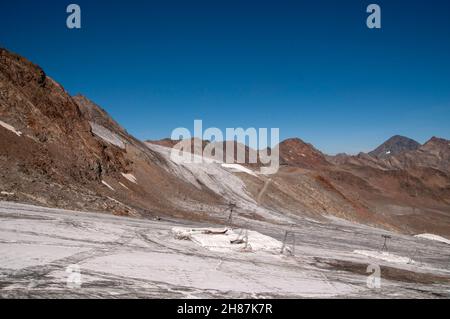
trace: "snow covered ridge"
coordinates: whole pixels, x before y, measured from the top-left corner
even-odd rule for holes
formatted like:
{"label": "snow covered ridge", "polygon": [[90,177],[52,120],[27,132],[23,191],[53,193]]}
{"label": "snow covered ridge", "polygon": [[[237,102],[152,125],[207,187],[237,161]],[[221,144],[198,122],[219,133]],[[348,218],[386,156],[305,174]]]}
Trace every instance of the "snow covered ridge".
{"label": "snow covered ridge", "polygon": [[440,242],[445,243],[450,245],[450,240],[440,236],[432,234],[419,234],[421,235],[417,235],[414,237],[419,238],[426,239]]}
{"label": "snow covered ridge", "polygon": [[379,251],[357,250],[355,250],[354,253],[357,254],[372,258],[381,260],[393,263],[398,263],[403,264],[414,263],[414,262],[411,258],[407,257],[398,256],[387,252]]}
{"label": "snow covered ridge", "polygon": [[22,136],[22,132],[18,131],[12,126],[0,120],[0,126],[1,126],[6,129],[12,132],[18,136]]}
{"label": "snow covered ridge", "polygon": [[89,122],[92,130],[92,133],[99,137],[105,141],[122,149],[125,149],[125,144],[119,136],[106,128],[93,122]]}
{"label": "snow covered ridge", "polygon": [[255,253],[260,252],[279,254],[282,248],[282,243],[271,237],[263,235],[259,232],[240,229],[242,230],[235,231],[229,228],[186,228],[174,227],[172,229],[172,233],[176,239],[183,240],[190,240],[196,244],[211,251],[226,253],[229,252],[251,252]]}

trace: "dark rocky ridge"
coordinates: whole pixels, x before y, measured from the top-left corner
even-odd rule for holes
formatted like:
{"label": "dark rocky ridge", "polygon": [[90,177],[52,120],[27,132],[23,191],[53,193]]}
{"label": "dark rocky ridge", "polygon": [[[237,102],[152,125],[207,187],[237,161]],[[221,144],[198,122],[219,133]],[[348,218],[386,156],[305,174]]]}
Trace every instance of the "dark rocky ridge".
{"label": "dark rocky ridge", "polygon": [[392,137],[382,144],[378,148],[368,153],[373,157],[381,159],[387,158],[406,152],[416,150],[421,146],[421,144],[409,138],[397,135]]}

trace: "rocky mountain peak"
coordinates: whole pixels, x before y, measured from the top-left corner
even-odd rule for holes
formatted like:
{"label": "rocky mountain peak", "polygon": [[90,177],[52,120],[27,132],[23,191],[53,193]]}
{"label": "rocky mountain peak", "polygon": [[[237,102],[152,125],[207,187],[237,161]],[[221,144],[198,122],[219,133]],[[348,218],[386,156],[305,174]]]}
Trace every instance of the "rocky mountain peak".
{"label": "rocky mountain peak", "polygon": [[382,144],[370,153],[369,151],[369,155],[376,158],[388,158],[392,156],[397,155],[404,152],[416,150],[422,145],[414,140],[407,137],[402,136],[398,135],[395,135]]}
{"label": "rocky mountain peak", "polygon": [[312,145],[304,142],[304,141],[298,138],[291,138],[287,139],[280,143],[280,163],[283,165],[300,167],[305,168],[311,168],[316,167],[322,165],[327,165],[330,163],[326,160],[325,156]]}

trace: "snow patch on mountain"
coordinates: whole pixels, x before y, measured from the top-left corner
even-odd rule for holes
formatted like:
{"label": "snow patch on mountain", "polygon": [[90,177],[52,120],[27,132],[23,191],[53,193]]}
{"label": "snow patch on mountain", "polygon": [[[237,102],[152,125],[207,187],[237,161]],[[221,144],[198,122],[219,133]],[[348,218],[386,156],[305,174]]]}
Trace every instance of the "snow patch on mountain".
{"label": "snow patch on mountain", "polygon": [[125,149],[125,144],[119,136],[106,128],[100,125],[93,122],[90,122],[92,133],[99,137],[103,140],[122,149]]}
{"label": "snow patch on mountain", "polygon": [[125,185],[123,183],[119,182],[119,186],[120,185],[126,189],[129,190],[129,188]]}
{"label": "snow patch on mountain", "polygon": [[115,191],[113,187],[109,185],[106,181],[102,181],[102,184],[109,188],[110,190]]}
{"label": "snow patch on mountain", "polygon": [[12,126],[0,120],[0,126],[1,126],[6,129],[12,132],[18,136],[22,136],[22,132],[18,131]]}
{"label": "snow patch on mountain", "polygon": [[128,174],[122,173],[122,176],[131,182],[135,184],[137,184],[137,180],[135,176],[132,174]]}

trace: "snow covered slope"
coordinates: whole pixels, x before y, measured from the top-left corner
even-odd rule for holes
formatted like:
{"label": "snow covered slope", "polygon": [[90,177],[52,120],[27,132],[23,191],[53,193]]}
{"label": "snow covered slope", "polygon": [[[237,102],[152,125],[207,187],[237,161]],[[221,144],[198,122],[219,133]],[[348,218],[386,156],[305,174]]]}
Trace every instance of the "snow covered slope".
{"label": "snow covered slope", "polygon": [[417,235],[414,237],[421,238],[436,241],[445,243],[450,245],[450,240],[445,238],[444,237],[433,234],[419,234],[421,235]]}
{"label": "snow covered slope", "polygon": [[[228,167],[224,167],[222,162],[204,157],[199,159],[197,155],[192,155],[194,160],[187,162],[181,157],[170,156],[173,149],[149,143],[145,143],[151,150],[161,155],[166,161],[165,169],[170,173],[202,190],[208,190],[213,192],[223,198],[225,202],[234,203],[240,208],[253,212],[265,218],[277,221],[289,222],[290,219],[282,214],[267,209],[257,204],[257,203],[249,193],[243,180],[232,172]],[[191,156],[190,152],[185,154]]]}
{"label": "snow covered slope", "polygon": [[[177,176],[194,185],[199,188],[205,187],[222,196],[233,198],[237,197],[242,200],[250,202],[254,202],[247,193],[245,189],[245,184],[240,179],[230,172],[222,168],[221,163],[211,159],[205,158],[201,158],[198,163],[193,160],[192,162],[184,162],[180,156],[180,160],[174,160],[171,156],[172,149],[165,147],[148,143],[147,144],[148,147],[162,155],[166,159],[169,164],[168,169]],[[197,157],[197,155],[192,155],[193,157]],[[189,157],[192,154],[188,153]]]}
{"label": "snow covered slope", "polygon": [[[85,298],[204,298],[320,297],[429,298],[450,297],[450,284],[449,253],[431,241],[425,244],[417,238],[392,234],[393,238],[390,247],[395,255],[405,256],[413,246],[421,252],[415,255],[421,262],[410,265],[398,264],[380,260],[382,279],[380,289],[369,289],[366,284],[367,278],[366,267],[374,261],[366,256],[353,254],[356,249],[371,250],[383,232],[369,227],[350,224],[343,221],[322,224],[306,221],[288,229],[296,235],[295,256],[280,255],[274,250],[270,253],[231,251],[215,251],[191,241],[175,239],[171,230],[175,227],[190,229],[218,227],[213,225],[188,225],[178,220],[155,221],[81,212],[68,211],[4,202],[0,202],[0,298],[30,297]],[[250,241],[257,242],[255,235],[278,244],[283,241],[285,228],[264,223],[255,223],[255,228],[249,232]],[[207,244],[201,237],[199,242]]]}

